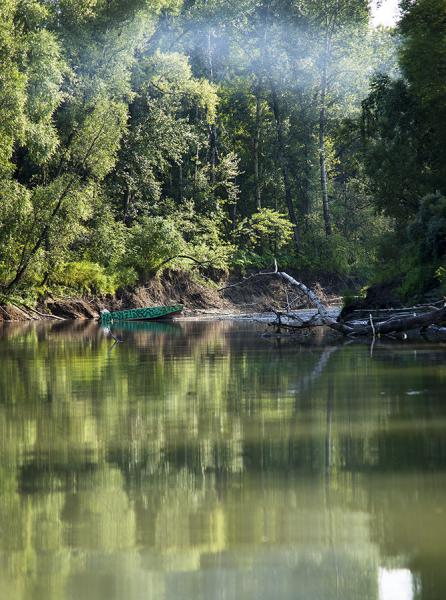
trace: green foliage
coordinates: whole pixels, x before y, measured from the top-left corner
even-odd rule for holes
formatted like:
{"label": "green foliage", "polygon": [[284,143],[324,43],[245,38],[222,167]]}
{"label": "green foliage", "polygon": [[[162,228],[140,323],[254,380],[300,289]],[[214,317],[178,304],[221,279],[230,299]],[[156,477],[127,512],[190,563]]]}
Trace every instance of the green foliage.
{"label": "green foliage", "polygon": [[444,140],[446,136],[446,98],[445,75],[446,3],[432,0],[421,0],[417,2],[405,1],[401,3],[402,17],[399,28],[401,42],[399,46],[399,60],[404,79],[393,79],[383,76],[375,78],[370,95],[363,104],[363,116],[365,145],[363,159],[366,171],[370,179],[374,202],[377,208],[395,219],[395,231],[386,254],[388,263],[380,275],[403,279],[399,292],[405,298],[415,298],[438,287],[437,269],[441,267],[446,250],[446,217],[444,196],[446,192],[446,154]]}
{"label": "green foliage", "polygon": [[[434,127],[429,113],[441,110],[443,87],[434,70],[442,65],[441,31],[443,21],[432,14],[430,0],[421,0],[420,8],[404,7],[400,57],[406,80],[394,80],[396,39],[384,30],[376,31],[368,26],[369,3],[364,0],[291,3],[279,0],[268,7],[245,0],[237,3],[128,0],[3,0],[0,11],[0,289],[4,295],[33,296],[49,292],[104,293],[141,282],[167,266],[221,275],[233,267],[258,268],[273,262],[359,280],[369,277],[376,259],[379,238],[388,231],[390,218],[398,219],[401,232],[410,225],[421,251],[440,264],[443,225],[427,204],[418,215],[419,198],[442,189],[442,150],[435,136],[437,163],[426,139]],[[427,88],[413,54],[420,46],[429,57],[422,34],[425,24],[432,25],[438,43],[428,69],[438,85]],[[326,176],[325,212],[332,218],[332,236],[322,220],[321,174]],[[357,118],[370,78],[378,67],[388,74],[375,77],[369,97],[363,102],[362,131]],[[376,216],[374,206],[385,213]]]}
{"label": "green foliage", "polygon": [[363,102],[363,118],[365,139],[364,154],[365,169],[370,179],[375,202],[378,208],[388,215],[402,221],[412,216],[417,210],[419,197],[428,189],[425,172],[426,142],[425,134],[420,127],[418,116],[418,103],[411,93],[406,82],[402,80],[392,80],[387,76],[380,75],[373,80],[370,96]]}
{"label": "green foliage", "polygon": [[224,272],[228,272],[236,247],[225,239],[224,234],[227,222],[224,212],[220,206],[211,216],[202,216],[198,224],[196,217],[196,211],[193,202],[188,202],[178,214],[173,217],[176,228],[182,235],[184,242],[183,252],[196,260],[184,259],[176,262],[185,270],[194,269],[198,264],[202,264],[205,268],[210,268]]}
{"label": "green foliage", "polygon": [[[401,271],[404,275],[403,282],[400,288],[401,295],[405,298],[421,297],[424,292],[428,292],[439,287],[444,288],[443,266],[446,259],[446,198],[438,193],[429,195],[422,199],[417,215],[407,228],[407,238],[402,247],[405,255],[402,259],[402,266]],[[438,289],[438,294],[442,294],[442,289]]]}
{"label": "green foliage", "polygon": [[307,230],[303,240],[303,250],[297,261],[298,266],[308,271],[313,271],[322,274],[327,274],[345,278],[351,271],[352,261],[356,259],[355,252],[356,248],[348,242],[347,238],[338,232],[333,232],[331,236],[326,236],[320,215],[308,216],[306,223]]}
{"label": "green foliage", "polygon": [[240,246],[258,253],[265,251],[268,253],[273,254],[287,246],[291,239],[293,234],[293,225],[285,215],[271,209],[265,208],[259,210],[250,217],[242,220],[235,231],[234,236]]}
{"label": "green foliage", "polygon": [[126,126],[127,110],[125,104],[99,98],[92,107],[87,106],[85,119],[77,130],[69,147],[71,158],[77,167],[87,170],[87,173],[96,179],[103,179],[115,165],[122,135]]}
{"label": "green foliage", "polygon": [[129,233],[126,251],[122,263],[123,267],[134,269],[138,275],[139,280],[143,282],[161,270],[168,261],[171,268],[176,263],[172,260],[178,255],[184,253],[185,242],[172,219],[159,217],[144,217],[141,222],[133,226]]}
{"label": "green foliage", "polygon": [[400,49],[400,64],[416,95],[420,97],[425,105],[436,110],[444,111],[444,100],[446,96],[446,68],[445,64],[446,52],[445,36],[446,32],[446,3],[442,0],[419,0],[415,3],[404,2],[403,15],[400,25],[400,30],[404,41]]}
{"label": "green foliage", "polygon": [[26,131],[26,145],[31,159],[38,164],[49,160],[53,155],[59,143],[58,133],[53,122],[53,114],[63,100],[63,93],[61,87],[65,65],[61,57],[61,48],[54,35],[45,29],[29,33],[26,38],[27,50],[25,61],[27,78],[27,95],[26,112],[27,116]]}
{"label": "green foliage", "polygon": [[437,192],[436,194],[428,195],[422,199],[419,209],[414,222],[409,227],[408,235],[410,239],[416,242],[419,249],[420,258],[423,262],[432,263],[446,257],[446,197]]}
{"label": "green foliage", "polygon": [[445,266],[442,266],[438,267],[435,273],[435,277],[439,283],[440,284],[439,293],[443,295],[443,297],[446,296],[446,264],[445,262]]}
{"label": "green foliage", "polygon": [[87,222],[82,235],[76,241],[76,246],[73,253],[78,256],[82,256],[85,260],[99,263],[104,266],[109,270],[114,270],[121,262],[126,250],[126,246],[129,230],[122,222],[116,221],[114,214],[104,197],[99,197],[94,201],[93,211]]}
{"label": "green foliage", "polygon": [[11,170],[11,160],[15,141],[23,139],[25,125],[26,75],[20,70],[20,47],[22,39],[21,33],[15,30],[14,19],[16,15],[17,5],[16,0],[5,0],[0,3],[0,176]]}
{"label": "green foliage", "polygon": [[295,265],[300,269],[330,277],[342,281],[344,285],[354,286],[373,277],[377,268],[380,243],[388,229],[386,220],[369,213],[368,207],[349,212],[349,204],[345,197],[341,200],[348,203],[340,210],[341,214],[336,216],[338,223],[332,235],[326,237],[321,214],[308,215],[305,222],[305,231],[302,237],[302,251],[297,257]]}
{"label": "green foliage", "polygon": [[243,270],[247,268],[263,268],[272,266],[276,260],[283,267],[290,263],[290,242],[293,236],[293,227],[286,215],[270,209],[261,209],[248,218],[243,219],[238,225],[233,234],[237,250],[234,256],[234,264]]}
{"label": "green foliage", "polygon": [[446,205],[444,196],[438,193],[427,196],[421,200],[417,214],[412,218],[404,231],[390,232],[382,239],[377,270],[376,281],[401,281],[397,291],[404,302],[420,301],[425,293],[434,298],[444,294],[444,266],[446,258]]}
{"label": "green foliage", "polygon": [[78,262],[63,263],[52,273],[50,284],[64,292],[73,293],[84,295],[99,295],[114,294],[119,284],[115,274],[109,275],[103,267],[97,263],[85,261],[76,261]]}
{"label": "green foliage", "polygon": [[215,122],[218,100],[217,87],[204,78],[199,79],[194,77],[189,60],[186,56],[175,52],[163,53],[157,51],[152,55],[140,63],[136,72],[135,81],[137,87],[146,93],[150,90],[169,95],[169,105],[176,104],[187,111],[196,108],[204,111],[208,123]]}
{"label": "green foliage", "polygon": [[20,259],[21,254],[24,250],[26,226],[30,223],[32,211],[31,193],[25,187],[14,181],[7,179],[0,182],[0,282],[8,281],[12,276],[14,272],[14,268]]}

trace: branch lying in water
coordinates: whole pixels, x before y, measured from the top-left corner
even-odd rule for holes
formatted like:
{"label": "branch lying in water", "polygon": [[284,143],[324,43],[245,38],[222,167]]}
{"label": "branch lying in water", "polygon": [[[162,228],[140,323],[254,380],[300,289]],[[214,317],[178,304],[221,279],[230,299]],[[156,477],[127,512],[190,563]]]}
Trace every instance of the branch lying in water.
{"label": "branch lying in water", "polygon": [[[320,326],[324,325],[349,337],[387,335],[418,329],[424,330],[431,325],[440,325],[446,322],[446,302],[442,308],[430,307],[434,310],[421,314],[416,314],[406,317],[392,315],[387,319],[381,322],[373,321],[370,317],[369,324],[350,322],[341,322],[330,315],[322,300],[309,288],[286,273],[277,270],[277,265],[274,271],[254,274],[244,279],[240,282],[220,289],[222,290],[241,285],[257,277],[268,275],[269,276],[275,275],[304,294],[317,309],[319,318],[316,320],[314,315],[306,321],[290,313],[276,313],[277,320],[269,324],[282,328],[295,330]],[[282,317],[288,318],[291,322],[283,323]]]}

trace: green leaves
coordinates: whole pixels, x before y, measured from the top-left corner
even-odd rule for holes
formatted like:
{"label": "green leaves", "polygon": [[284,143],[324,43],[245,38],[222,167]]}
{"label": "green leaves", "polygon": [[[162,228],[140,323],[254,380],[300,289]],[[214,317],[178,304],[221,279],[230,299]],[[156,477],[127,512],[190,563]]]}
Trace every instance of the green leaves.
{"label": "green leaves", "polygon": [[25,248],[27,227],[31,226],[32,214],[31,192],[23,186],[16,182],[6,179],[0,182],[0,282],[8,281],[13,275],[14,269],[19,261],[21,255]]}
{"label": "green leaves", "polygon": [[30,33],[26,36],[27,48],[25,63],[27,78],[27,103],[26,107],[29,120],[35,121],[50,119],[64,97],[61,88],[64,71],[66,67],[61,55],[61,48],[54,35],[46,30],[41,30]]}
{"label": "green leaves", "polygon": [[119,284],[116,275],[107,273],[103,266],[97,263],[83,260],[65,263],[60,264],[55,270],[51,277],[50,282],[54,287],[62,292],[72,292],[84,295],[101,295],[114,294]]}
{"label": "green leaves", "polygon": [[446,191],[446,147],[444,141],[446,137],[446,1],[421,0],[408,6],[404,11],[401,23],[402,43],[400,49],[400,61],[403,72],[407,80],[410,92],[420,105],[417,114],[422,134],[428,145],[426,149],[430,187],[425,192]]}
{"label": "green leaves", "polygon": [[58,144],[58,135],[53,122],[54,113],[62,101],[63,95],[61,87],[64,73],[66,67],[61,55],[60,45],[53,33],[42,27],[46,14],[45,8],[36,2],[28,2],[20,3],[16,0],[7,0],[0,8],[0,139],[0,168],[8,170],[8,162],[12,157],[14,145],[26,145],[31,160],[38,164],[44,163],[53,155]]}
{"label": "green leaves", "polygon": [[446,97],[446,2],[442,0],[420,0],[408,6],[404,12],[400,25],[400,30],[403,37],[403,43],[400,49],[400,63],[405,75],[410,82],[413,90],[426,104],[443,104]]}
{"label": "green leaves", "polygon": [[260,253],[264,250],[268,250],[272,253],[285,247],[291,241],[293,233],[293,226],[288,219],[285,214],[279,213],[271,209],[264,208],[255,213],[248,219],[241,221],[236,230],[234,235],[240,244]]}
{"label": "green leaves", "polygon": [[185,243],[182,237],[178,231],[173,220],[159,217],[144,217],[141,222],[134,226],[129,233],[129,237],[125,256],[123,259],[123,265],[135,269],[138,274],[140,281],[144,282],[158,271],[168,259],[173,259],[178,255],[183,253],[185,249]]}
{"label": "green leaves", "polygon": [[218,98],[216,86],[204,78],[198,79],[193,76],[191,66],[187,57],[178,53],[163,53],[156,51],[153,55],[138,65],[136,84],[141,90],[141,92],[151,96],[164,98],[167,104],[175,106],[177,110],[183,109],[190,110],[195,107],[200,109],[204,114],[207,122],[211,123],[215,121]]}
{"label": "green leaves", "polygon": [[11,170],[11,160],[15,141],[23,137],[25,122],[24,112],[26,100],[26,75],[21,71],[19,63],[21,36],[15,29],[14,20],[17,4],[16,0],[6,0],[0,4],[0,176]]}
{"label": "green leaves", "polygon": [[422,294],[439,288],[434,274],[444,261],[446,230],[444,194],[446,190],[446,151],[444,142],[446,135],[446,88],[445,84],[446,66],[446,5],[444,0],[401,1],[402,18],[398,28],[399,38],[399,62],[404,79],[380,75],[373,80],[370,94],[363,104],[364,166],[369,178],[375,206],[394,219],[394,235],[383,244],[383,266],[389,277],[401,280],[400,295],[409,301],[420,299]]}
{"label": "green leaves", "polygon": [[125,104],[101,98],[91,106],[91,110],[87,109],[85,118],[82,124],[78,129],[69,148],[70,157],[76,170],[80,171],[84,177],[91,176],[98,180],[103,179],[115,165],[122,135],[125,130],[127,119],[127,108]]}
{"label": "green leaves", "polygon": [[[79,290],[83,294],[145,279],[166,265],[184,269],[215,266],[220,273],[234,266],[260,265],[278,254],[282,263],[320,269],[324,260],[339,272],[353,271],[376,251],[375,236],[370,254],[360,251],[367,227],[380,222],[364,204],[374,191],[376,205],[397,218],[418,207],[419,190],[426,191],[433,174],[440,180],[443,151],[437,142],[438,164],[431,161],[426,142],[426,107],[433,107],[433,90],[420,95],[420,66],[409,62],[405,67],[410,83],[376,80],[364,111],[367,128],[366,168],[359,161],[360,135],[352,126],[375,65],[391,70],[394,39],[368,28],[368,3],[364,0],[243,2],[159,0],[4,0],[0,7],[0,192],[0,222],[3,250],[0,259],[0,287],[7,291]],[[325,244],[320,230],[321,187],[325,187],[324,203],[333,220],[334,240]],[[419,37],[421,16],[410,22],[410,8],[404,18],[406,45],[426,43]],[[285,213],[289,214],[305,256],[297,256],[290,243],[293,229]],[[429,14],[436,37],[442,24]],[[58,288],[56,279],[66,269],[68,279]],[[321,186],[321,155],[327,183]],[[185,253],[194,260],[173,257]]]}

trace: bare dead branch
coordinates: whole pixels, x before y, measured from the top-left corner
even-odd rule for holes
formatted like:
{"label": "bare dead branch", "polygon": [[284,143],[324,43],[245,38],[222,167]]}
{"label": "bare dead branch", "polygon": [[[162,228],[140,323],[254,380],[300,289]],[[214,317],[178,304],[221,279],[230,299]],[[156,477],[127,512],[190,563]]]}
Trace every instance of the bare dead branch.
{"label": "bare dead branch", "polygon": [[313,315],[309,320],[305,321],[297,316],[298,323],[283,322],[283,317],[296,321],[296,315],[275,311],[277,321],[269,325],[287,329],[299,329],[324,325],[346,336],[353,337],[386,335],[402,333],[416,329],[424,329],[429,326],[446,323],[446,306],[443,302],[443,309],[436,306],[424,305],[417,310],[423,309],[427,306],[433,309],[418,315],[415,307],[411,316],[392,315],[387,319],[380,322],[374,321],[371,314],[365,322],[340,322],[330,315],[322,300],[308,287],[285,272],[276,271],[253,274],[239,282],[220,289],[220,291],[243,284],[258,277],[275,275],[293,287],[299,289],[317,309],[317,315]]}

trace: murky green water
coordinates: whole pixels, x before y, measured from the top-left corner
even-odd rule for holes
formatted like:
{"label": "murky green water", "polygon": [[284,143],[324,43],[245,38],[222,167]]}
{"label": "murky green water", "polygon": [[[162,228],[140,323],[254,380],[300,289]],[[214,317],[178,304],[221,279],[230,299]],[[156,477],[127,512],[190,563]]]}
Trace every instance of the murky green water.
{"label": "murky green water", "polygon": [[263,599],[338,600],[444,600],[446,589],[446,346],[377,345],[371,358],[369,348],[352,344],[339,347],[317,344],[297,347],[262,338],[255,326],[227,322],[148,326],[119,332],[126,342],[115,346],[92,324],[2,326],[0,333],[0,597],[10,600]]}

